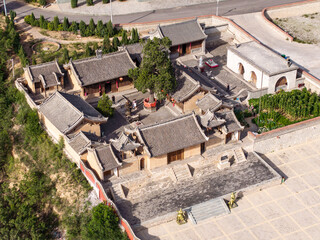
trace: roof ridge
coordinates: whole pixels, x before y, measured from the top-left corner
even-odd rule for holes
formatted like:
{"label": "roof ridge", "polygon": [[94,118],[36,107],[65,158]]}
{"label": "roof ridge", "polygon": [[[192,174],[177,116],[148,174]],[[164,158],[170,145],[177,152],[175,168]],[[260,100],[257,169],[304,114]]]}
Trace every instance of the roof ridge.
{"label": "roof ridge", "polygon": [[195,21],[198,22],[196,16],[195,18],[185,21],[175,23],[163,25],[160,24],[159,26],[160,28],[163,27],[177,25],[179,25]]}
{"label": "roof ridge", "polygon": [[33,65],[28,65],[27,67],[33,68],[37,68],[41,66],[49,65],[57,62],[56,61],[56,60],[52,61],[39,64]]}
{"label": "roof ridge", "polygon": [[115,55],[119,55],[124,53],[127,52],[124,48],[123,50],[119,50],[115,52],[104,54],[103,54],[101,58],[98,58],[95,56],[90,57],[86,58],[78,59],[71,62],[75,63],[79,63],[88,61],[99,60],[103,58],[107,58]]}
{"label": "roof ridge", "polygon": [[193,113],[188,113],[190,114],[183,115],[176,118],[165,121],[144,126],[139,126],[138,129],[140,130],[149,129],[154,127],[163,125],[167,124],[171,122],[174,122],[179,121],[185,118],[187,118],[193,115]]}

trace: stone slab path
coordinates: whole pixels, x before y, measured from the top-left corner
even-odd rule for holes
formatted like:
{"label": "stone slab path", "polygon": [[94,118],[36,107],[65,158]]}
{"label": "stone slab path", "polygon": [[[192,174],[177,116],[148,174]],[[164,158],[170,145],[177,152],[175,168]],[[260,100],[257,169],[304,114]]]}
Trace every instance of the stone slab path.
{"label": "stone slab path", "polygon": [[267,154],[266,157],[280,170],[288,177],[285,183],[246,195],[238,202],[239,206],[231,211],[231,214],[221,217],[208,219],[197,225],[195,225],[190,222],[183,225],[178,225],[173,221],[140,231],[136,234],[143,239],[153,240],[157,239],[166,240],[249,240],[269,240],[273,239],[282,240],[319,240],[320,232],[320,151],[319,146],[320,138],[310,142]]}

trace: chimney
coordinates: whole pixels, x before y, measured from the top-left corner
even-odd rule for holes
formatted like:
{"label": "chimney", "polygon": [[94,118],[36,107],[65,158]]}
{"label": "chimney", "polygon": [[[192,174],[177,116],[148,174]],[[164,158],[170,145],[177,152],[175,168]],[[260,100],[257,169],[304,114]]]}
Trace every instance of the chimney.
{"label": "chimney", "polygon": [[102,59],[102,50],[98,49],[97,51],[96,49],[96,57],[100,59],[101,57]]}

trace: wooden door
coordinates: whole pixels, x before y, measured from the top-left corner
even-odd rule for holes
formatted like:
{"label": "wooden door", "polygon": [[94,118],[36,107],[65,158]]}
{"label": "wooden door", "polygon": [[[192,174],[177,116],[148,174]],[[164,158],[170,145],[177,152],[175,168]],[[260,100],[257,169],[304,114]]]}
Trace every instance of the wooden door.
{"label": "wooden door", "polygon": [[168,153],[167,157],[168,159],[168,163],[170,163],[174,161],[181,160],[185,159],[184,158],[184,149],[180,150],[174,152]]}
{"label": "wooden door", "polygon": [[118,88],[116,81],[112,81],[111,84],[111,92],[117,92],[118,90],[117,86]]}
{"label": "wooden door", "polygon": [[145,167],[145,162],[144,158],[141,158],[140,161],[140,170],[143,170]]}

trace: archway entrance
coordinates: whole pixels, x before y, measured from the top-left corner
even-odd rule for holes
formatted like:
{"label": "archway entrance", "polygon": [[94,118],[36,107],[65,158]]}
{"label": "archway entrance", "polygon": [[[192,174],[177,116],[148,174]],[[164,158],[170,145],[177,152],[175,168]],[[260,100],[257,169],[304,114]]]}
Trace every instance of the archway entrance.
{"label": "archway entrance", "polygon": [[239,69],[238,70],[239,74],[243,75],[245,71],[243,66],[242,63],[239,63]]}
{"label": "archway entrance", "polygon": [[286,77],[282,77],[276,82],[275,89],[276,92],[282,89],[284,90],[287,89],[287,81]]}
{"label": "archway entrance", "polygon": [[257,83],[257,77],[255,73],[255,72],[252,71],[251,74],[251,81],[254,86],[257,87],[256,85]]}

